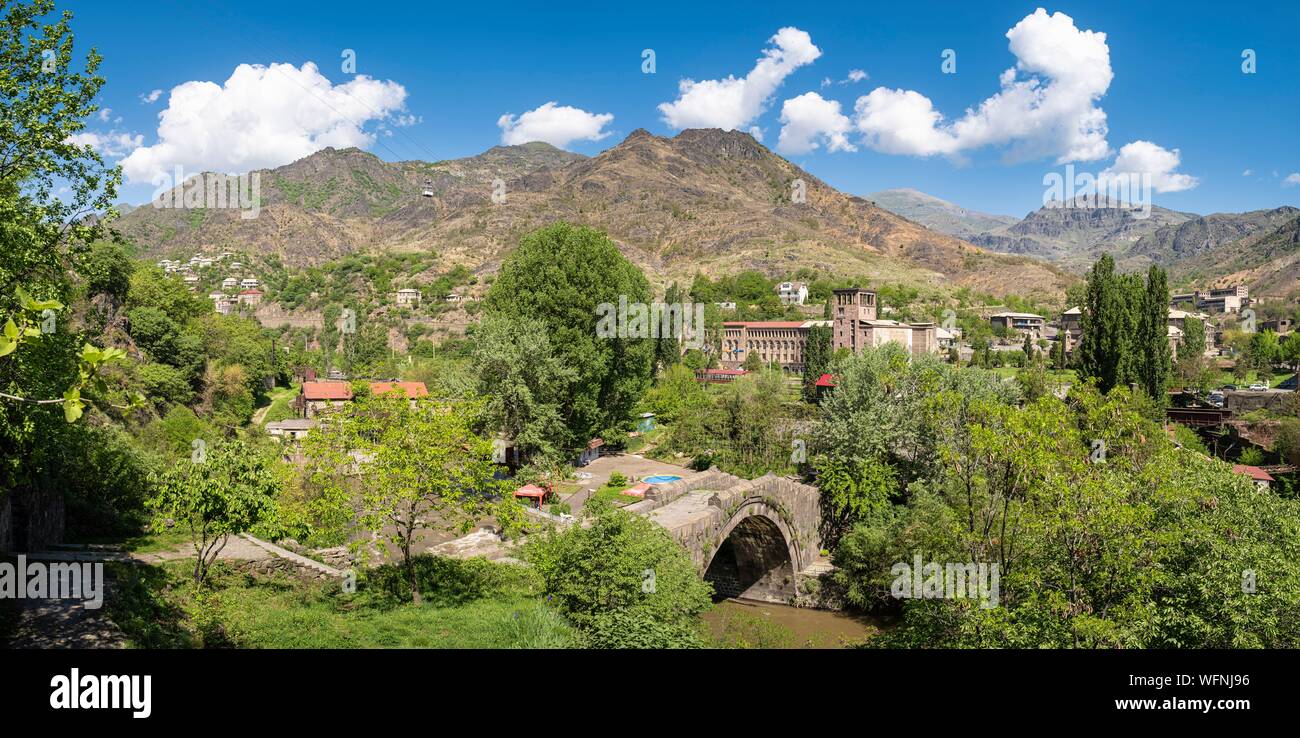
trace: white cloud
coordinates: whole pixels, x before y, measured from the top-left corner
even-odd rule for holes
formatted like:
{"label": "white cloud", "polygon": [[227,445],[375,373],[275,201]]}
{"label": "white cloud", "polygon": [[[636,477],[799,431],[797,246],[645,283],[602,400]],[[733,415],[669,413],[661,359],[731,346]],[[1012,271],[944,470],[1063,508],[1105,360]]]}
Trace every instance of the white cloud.
{"label": "white cloud", "polygon": [[509,146],[534,141],[543,141],[560,148],[566,148],[572,141],[579,140],[597,141],[609,136],[609,132],[601,130],[614,119],[612,114],[595,114],[570,106],[559,106],[554,102],[548,102],[534,110],[528,111],[517,117],[508,113],[499,117],[497,124],[502,130],[501,142]]}
{"label": "white cloud", "polygon": [[411,114],[413,115],[398,115],[393,118],[393,125],[400,127],[408,127],[416,125],[423,122],[422,116],[418,116]]}
{"label": "white cloud", "polygon": [[1098,175],[1098,188],[1104,188],[1108,180],[1117,175],[1138,174],[1150,174],[1152,188],[1157,192],[1176,192],[1191,189],[1197,186],[1199,182],[1197,177],[1175,172],[1180,163],[1180,153],[1178,149],[1168,150],[1152,142],[1139,140],[1125,145],[1121,148],[1112,165]]}
{"label": "white cloud", "polygon": [[407,93],[402,85],[361,75],[344,84],[335,85],[321,75],[314,63],[306,62],[299,69],[288,63],[239,65],[222,85],[207,81],[188,81],[171,89],[167,108],[159,114],[158,143],[135,150],[121,162],[125,174],[133,184],[150,182],[160,175],[170,176],[177,165],[189,172],[212,171],[234,173],[279,166],[302,158],[326,147],[366,147],[373,143],[374,136],[362,129],[367,122],[384,119],[403,110]]}
{"label": "white cloud", "polygon": [[1071,17],[1058,12],[1049,16],[1041,7],[1008,30],[1009,48],[1018,62],[999,76],[1000,91],[967,111],[962,118],[947,123],[926,96],[914,91],[877,88],[855,102],[856,124],[870,146],[886,153],[926,156],[955,153],[987,146],[1008,146],[1008,160],[1023,160],[1052,156],[1059,162],[1096,160],[1108,156],[1106,113],[1095,105],[1107,90],[1113,77],[1105,33],[1077,30]]}
{"label": "white cloud", "polygon": [[788,75],[818,58],[822,53],[812,42],[809,34],[795,27],[787,27],[779,30],[767,43],[774,45],[765,49],[752,70],[742,79],[732,75],[720,80],[680,80],[679,95],[675,101],[660,104],[658,108],[667,124],[674,128],[720,128],[726,130],[746,129],[764,111],[769,100]]}
{"label": "white cloud", "polygon": [[67,137],[67,141],[78,146],[87,146],[108,157],[120,157],[137,148],[143,143],[142,135],[115,131],[104,133],[98,133],[90,131],[84,131]]}
{"label": "white cloud", "polygon": [[112,109],[107,107],[99,110],[98,115],[99,120],[105,122],[109,121],[112,113]]}
{"label": "white cloud", "polygon": [[155,89],[147,93],[142,93],[138,96],[144,104],[151,104],[157,101],[164,92],[160,89]]}
{"label": "white cloud", "polygon": [[1254,174],[1253,170],[1248,168],[1242,172],[1242,176],[1244,177],[1248,177],[1253,175]]}
{"label": "white cloud", "polygon": [[855,83],[868,79],[869,75],[864,71],[860,69],[853,69],[848,73],[848,77],[844,82]]}
{"label": "white cloud", "polygon": [[839,102],[825,99],[815,92],[808,92],[784,102],[780,119],[782,126],[777,145],[778,150],[787,154],[805,154],[817,149],[824,141],[829,151],[855,151],[856,147],[848,141],[847,135],[852,129],[852,124],[848,117],[841,113]]}
{"label": "white cloud", "polygon": [[1283,186],[1290,187],[1300,185],[1300,173],[1290,173],[1283,181]]}

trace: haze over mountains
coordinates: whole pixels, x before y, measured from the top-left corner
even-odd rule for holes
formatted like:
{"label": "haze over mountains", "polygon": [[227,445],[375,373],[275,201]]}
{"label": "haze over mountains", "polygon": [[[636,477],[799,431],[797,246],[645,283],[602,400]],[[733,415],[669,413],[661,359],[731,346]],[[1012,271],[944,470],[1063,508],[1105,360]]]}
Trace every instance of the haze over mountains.
{"label": "haze over mountains", "polygon": [[1300,289],[1295,237],[1300,231],[1300,209],[1289,206],[1239,213],[1217,213],[1204,216],[1152,206],[1148,217],[1142,219],[1134,209],[1119,207],[1043,207],[1019,219],[982,214],[914,190],[888,190],[868,196],[871,200],[932,229],[960,237],[991,251],[1026,255],[1051,261],[1074,273],[1082,273],[1103,253],[1111,253],[1122,271],[1142,270],[1154,263],[1168,268],[1175,279],[1200,286],[1233,282],[1248,282],[1256,294],[1290,295]]}
{"label": "haze over mountains", "polygon": [[[318,264],[353,252],[384,249],[435,251],[443,269],[459,263],[479,272],[492,272],[525,232],[560,219],[601,227],[656,283],[690,279],[697,272],[715,275],[754,268],[776,276],[804,267],[872,281],[971,288],[981,292],[1058,295],[1073,278],[1041,261],[989,252],[837,190],[768,150],[747,133],[692,128],[668,139],[637,129],[619,144],[593,157],[583,157],[540,143],[495,147],[479,155],[449,161],[388,163],[357,149],[326,149],[284,167],[260,172],[262,206],[258,218],[242,219],[237,210],[138,207],[115,225],[147,255],[160,257],[237,249],[275,255],[290,267]],[[492,201],[496,180],[504,184],[505,202]],[[803,181],[804,203],[797,202],[795,181]]]}

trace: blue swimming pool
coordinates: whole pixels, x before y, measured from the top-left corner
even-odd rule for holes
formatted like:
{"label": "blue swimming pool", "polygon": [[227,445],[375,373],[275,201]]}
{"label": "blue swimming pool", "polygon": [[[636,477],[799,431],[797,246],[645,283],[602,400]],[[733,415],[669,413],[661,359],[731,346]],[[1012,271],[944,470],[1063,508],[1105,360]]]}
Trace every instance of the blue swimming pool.
{"label": "blue swimming pool", "polygon": [[643,481],[650,484],[664,484],[677,481],[681,479],[681,476],[670,475],[654,475],[643,478]]}

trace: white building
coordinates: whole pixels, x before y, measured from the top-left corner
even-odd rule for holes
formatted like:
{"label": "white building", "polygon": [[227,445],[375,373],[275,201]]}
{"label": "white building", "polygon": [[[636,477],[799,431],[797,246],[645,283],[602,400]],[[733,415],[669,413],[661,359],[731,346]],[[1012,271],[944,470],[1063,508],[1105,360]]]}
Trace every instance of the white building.
{"label": "white building", "polygon": [[407,288],[397,290],[395,298],[397,306],[419,306],[421,299],[421,292],[417,289]]}
{"label": "white building", "polygon": [[256,289],[259,285],[259,281],[254,278],[245,278],[240,281],[239,286],[242,289]]}
{"label": "white building", "polygon": [[782,282],[777,287],[777,293],[782,303],[789,305],[803,305],[807,299],[808,295],[807,285],[800,282]]}
{"label": "white building", "polygon": [[239,285],[239,280],[233,277],[224,278],[221,284],[223,290],[227,290],[227,291],[235,289]]}

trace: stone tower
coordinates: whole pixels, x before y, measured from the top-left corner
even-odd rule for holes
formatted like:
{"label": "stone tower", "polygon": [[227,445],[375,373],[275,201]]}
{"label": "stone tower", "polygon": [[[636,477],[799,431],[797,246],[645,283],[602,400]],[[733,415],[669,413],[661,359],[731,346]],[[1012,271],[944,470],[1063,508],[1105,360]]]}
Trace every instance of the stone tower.
{"label": "stone tower", "polygon": [[861,340],[858,321],[873,321],[877,319],[877,296],[874,291],[858,288],[834,289],[833,322],[833,349],[847,348],[856,353],[860,350]]}

